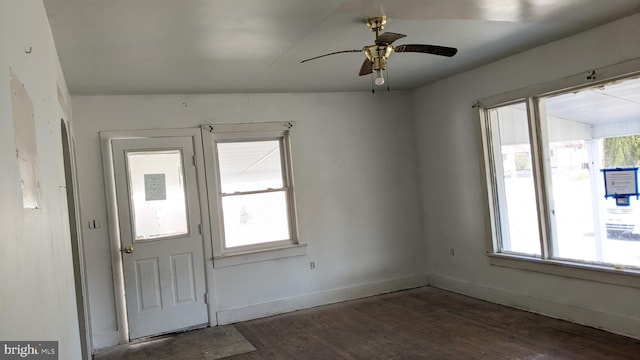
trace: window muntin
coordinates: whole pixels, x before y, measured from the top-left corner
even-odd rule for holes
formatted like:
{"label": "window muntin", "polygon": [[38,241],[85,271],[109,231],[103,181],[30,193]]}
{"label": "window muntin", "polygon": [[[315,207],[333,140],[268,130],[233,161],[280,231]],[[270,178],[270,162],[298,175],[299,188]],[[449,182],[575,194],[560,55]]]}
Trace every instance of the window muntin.
{"label": "window muntin", "polygon": [[[541,218],[538,214],[547,214],[538,232],[545,235],[545,241],[540,240],[543,236],[537,236],[542,254],[534,254],[538,258],[596,264],[608,266],[640,268],[640,201],[632,196],[630,207],[615,206],[614,199],[604,199],[604,187],[601,169],[615,167],[634,167],[640,165],[640,123],[636,122],[640,114],[640,79],[628,79],[623,81],[606,83],[597,87],[586,88],[558,94],[530,98],[526,101],[536,107],[535,111],[524,111],[528,128],[540,129],[533,137],[541,149],[538,156],[532,154],[532,161],[542,169],[538,181],[534,181],[534,192],[544,200],[537,203],[535,217]],[[509,201],[504,200],[509,197],[507,190],[508,172],[505,167],[506,157],[500,148],[508,143],[502,123],[494,118],[511,108],[525,108],[520,104],[483,109],[488,127],[492,160],[490,161],[492,173],[495,221],[494,231],[497,238],[495,252],[513,252],[514,248],[505,240],[513,237],[512,222],[513,210]],[[509,226],[505,230],[505,213]]]}
{"label": "window muntin", "polygon": [[220,136],[215,143],[217,158],[219,182],[219,193],[222,222],[223,250],[237,250],[259,248],[267,248],[275,245],[297,243],[293,234],[293,210],[290,173],[288,169],[288,143],[285,132],[277,136],[256,134],[249,139],[230,136]]}

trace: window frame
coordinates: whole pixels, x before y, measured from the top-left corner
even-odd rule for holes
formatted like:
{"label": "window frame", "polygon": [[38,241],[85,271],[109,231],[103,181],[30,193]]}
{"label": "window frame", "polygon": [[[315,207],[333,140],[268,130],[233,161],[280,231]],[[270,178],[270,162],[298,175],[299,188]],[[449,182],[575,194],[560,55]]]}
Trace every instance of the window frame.
{"label": "window frame", "polygon": [[[640,269],[553,258],[555,231],[550,215],[552,193],[551,178],[544,160],[549,157],[548,140],[546,117],[540,116],[541,110],[539,99],[592,87],[618,80],[622,80],[640,75],[640,58],[622,63],[589,71],[557,80],[489,97],[476,101],[473,105],[476,118],[480,125],[480,130],[483,159],[482,166],[483,176],[483,189],[487,195],[487,210],[485,217],[490,225],[487,229],[487,254],[492,265],[507,267],[544,273],[640,288]],[[505,251],[501,249],[502,238],[499,205],[498,176],[494,159],[495,137],[491,130],[490,119],[488,115],[489,110],[522,102],[526,103],[533,175],[537,208],[541,255],[537,256]]]}
{"label": "window frame", "polygon": [[[297,226],[297,217],[291,156],[290,130],[294,127],[292,122],[271,123],[229,124],[202,125],[201,129],[203,134],[205,165],[213,245],[213,259],[215,267],[221,267],[285,257],[302,255],[306,254],[306,245],[299,242]],[[228,247],[226,245],[222,202],[223,196],[234,196],[227,194],[223,194],[221,190],[221,182],[218,162],[217,143],[264,141],[280,140],[281,167],[283,179],[283,186],[279,191],[285,190],[286,196],[290,239],[264,242],[256,244]],[[249,194],[273,192],[273,190],[248,191]]]}

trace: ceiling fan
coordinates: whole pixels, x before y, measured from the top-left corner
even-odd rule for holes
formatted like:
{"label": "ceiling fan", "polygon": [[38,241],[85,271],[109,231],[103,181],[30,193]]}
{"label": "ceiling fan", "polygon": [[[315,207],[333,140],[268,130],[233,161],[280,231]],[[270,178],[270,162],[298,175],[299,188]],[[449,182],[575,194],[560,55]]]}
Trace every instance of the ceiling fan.
{"label": "ceiling fan", "polygon": [[374,81],[376,85],[383,85],[385,81],[381,71],[386,70],[387,60],[393,52],[401,53],[406,52],[410,52],[423,53],[451,57],[458,53],[456,48],[432,45],[418,44],[406,44],[395,46],[391,44],[397,40],[405,37],[407,35],[389,32],[380,33],[384,28],[387,21],[386,16],[369,18],[366,23],[370,30],[376,33],[375,44],[365,46],[361,49],[347,50],[338,51],[314,57],[300,61],[303,63],[320,58],[341,53],[351,53],[364,52],[366,57],[359,71],[360,76],[376,73]]}

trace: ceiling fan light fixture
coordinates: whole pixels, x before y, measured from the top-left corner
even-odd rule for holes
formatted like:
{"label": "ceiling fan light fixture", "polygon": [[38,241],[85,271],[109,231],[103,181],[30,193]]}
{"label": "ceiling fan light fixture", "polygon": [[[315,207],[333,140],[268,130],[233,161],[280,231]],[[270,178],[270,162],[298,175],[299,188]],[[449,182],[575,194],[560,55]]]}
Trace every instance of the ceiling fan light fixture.
{"label": "ceiling fan light fixture", "polygon": [[383,70],[379,69],[375,71],[376,73],[374,83],[379,86],[384,84],[385,80],[383,76],[382,71]]}

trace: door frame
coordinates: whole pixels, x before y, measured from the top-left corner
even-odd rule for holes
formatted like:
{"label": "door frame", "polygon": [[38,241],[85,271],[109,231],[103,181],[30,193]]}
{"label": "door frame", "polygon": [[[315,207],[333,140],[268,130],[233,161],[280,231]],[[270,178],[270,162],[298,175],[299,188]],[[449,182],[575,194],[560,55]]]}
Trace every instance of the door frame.
{"label": "door frame", "polygon": [[115,305],[118,330],[119,344],[129,343],[130,339],[125,295],[124,272],[121,250],[120,228],[117,204],[112,141],[122,139],[142,139],[176,137],[191,137],[193,141],[195,161],[196,179],[201,219],[205,270],[205,290],[208,295],[207,307],[209,326],[217,326],[215,287],[214,283],[213,254],[209,216],[209,209],[205,173],[203,143],[200,128],[183,128],[181,129],[144,130],[110,131],[100,132],[100,137],[105,184],[105,194],[107,202],[108,228],[109,232]]}
{"label": "door frame", "polygon": [[77,167],[75,145],[75,139],[73,135],[71,125],[67,118],[66,112],[62,106],[59,107],[61,114],[66,114],[59,117],[61,125],[60,132],[61,146],[63,161],[67,209],[72,256],[72,261],[74,272],[74,279],[76,298],[76,304],[80,337],[82,359],[90,359],[93,349],[90,314],[87,285],[86,280],[86,267],[82,229],[80,215]]}

